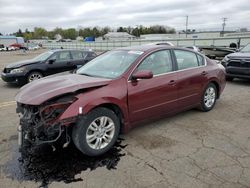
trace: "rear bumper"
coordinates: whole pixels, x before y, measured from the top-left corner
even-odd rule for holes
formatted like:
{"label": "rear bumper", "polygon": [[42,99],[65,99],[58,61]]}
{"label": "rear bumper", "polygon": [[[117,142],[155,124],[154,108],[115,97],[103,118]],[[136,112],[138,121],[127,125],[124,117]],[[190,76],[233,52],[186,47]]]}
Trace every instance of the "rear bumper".
{"label": "rear bumper", "polygon": [[15,74],[3,73],[2,71],[1,76],[2,80],[9,83],[22,83],[26,82],[26,76],[22,74]]}

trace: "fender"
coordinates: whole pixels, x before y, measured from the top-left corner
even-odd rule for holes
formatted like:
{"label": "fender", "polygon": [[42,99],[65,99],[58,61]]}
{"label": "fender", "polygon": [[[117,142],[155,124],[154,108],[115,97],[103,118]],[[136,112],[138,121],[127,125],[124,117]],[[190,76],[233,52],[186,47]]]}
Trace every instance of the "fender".
{"label": "fender", "polygon": [[81,97],[67,108],[63,114],[59,117],[59,121],[70,118],[79,116],[80,115],[84,115],[86,114],[95,108],[102,105],[109,104],[113,104],[117,106],[118,106],[121,111],[123,118],[123,122],[124,124],[122,132],[128,132],[129,128],[130,130],[129,115],[127,105],[126,96],[123,100],[111,97],[106,97],[98,98],[94,99],[87,103],[86,102],[86,97],[83,98]]}
{"label": "fender", "polygon": [[[87,90],[75,96],[78,99],[68,107],[60,117],[59,119],[61,120],[69,118],[76,117],[80,115],[84,115],[86,114],[94,108],[95,108],[102,105],[109,104],[113,104],[119,107],[123,116],[123,122],[125,125],[129,125],[129,114],[127,104],[127,90],[126,79],[120,79],[118,80],[114,80],[104,87],[96,88]],[[115,92],[115,98],[114,95],[114,90]]]}

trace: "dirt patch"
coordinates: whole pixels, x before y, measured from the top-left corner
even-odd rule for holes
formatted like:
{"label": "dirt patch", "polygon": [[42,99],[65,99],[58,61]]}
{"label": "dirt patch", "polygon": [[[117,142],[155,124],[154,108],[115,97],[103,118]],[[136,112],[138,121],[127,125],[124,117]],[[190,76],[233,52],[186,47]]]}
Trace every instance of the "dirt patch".
{"label": "dirt patch", "polygon": [[151,150],[152,149],[160,148],[164,148],[171,147],[177,144],[177,141],[170,138],[164,137],[160,135],[148,135],[144,136],[140,136],[138,139],[141,146],[142,144],[143,148]]}

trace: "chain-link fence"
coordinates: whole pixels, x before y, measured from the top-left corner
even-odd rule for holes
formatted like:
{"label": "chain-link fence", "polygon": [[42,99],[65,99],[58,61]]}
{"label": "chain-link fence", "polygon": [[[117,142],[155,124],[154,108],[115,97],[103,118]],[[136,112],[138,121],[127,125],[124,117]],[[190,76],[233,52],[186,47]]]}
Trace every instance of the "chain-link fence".
{"label": "chain-link fence", "polygon": [[162,41],[170,42],[177,46],[210,46],[225,47],[229,47],[231,43],[235,43],[236,45],[240,44],[240,46],[243,46],[249,43],[250,43],[250,37],[222,37],[220,38],[213,38],[191,39],[175,39],[159,40],[161,41],[155,40],[145,40],[115,41],[111,41],[107,40],[105,41],[85,42],[81,41],[63,42],[57,42],[53,41],[51,42],[45,42],[43,43],[43,47],[51,49],[56,49],[60,48],[69,49],[91,49],[97,51],[104,51],[111,50],[115,48],[118,48],[130,46],[134,46],[152,43],[159,42],[164,42]]}

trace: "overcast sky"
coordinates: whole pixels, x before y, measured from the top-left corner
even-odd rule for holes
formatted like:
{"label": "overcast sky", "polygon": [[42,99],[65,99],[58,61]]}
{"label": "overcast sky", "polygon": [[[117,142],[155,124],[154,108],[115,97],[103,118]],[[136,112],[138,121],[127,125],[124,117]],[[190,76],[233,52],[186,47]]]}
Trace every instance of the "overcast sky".
{"label": "overcast sky", "polygon": [[146,26],[158,24],[170,26],[180,30],[185,28],[185,16],[189,15],[189,29],[220,29],[222,26],[222,17],[228,17],[226,28],[233,28],[246,27],[250,28],[250,0],[162,0],[78,0],[0,0],[0,32],[5,34],[17,31],[20,27],[23,31],[27,27],[30,31],[35,27],[42,27],[51,30],[57,27],[67,28],[72,27],[76,28],[90,26],[109,26],[113,28],[120,26],[129,26],[144,25]]}

